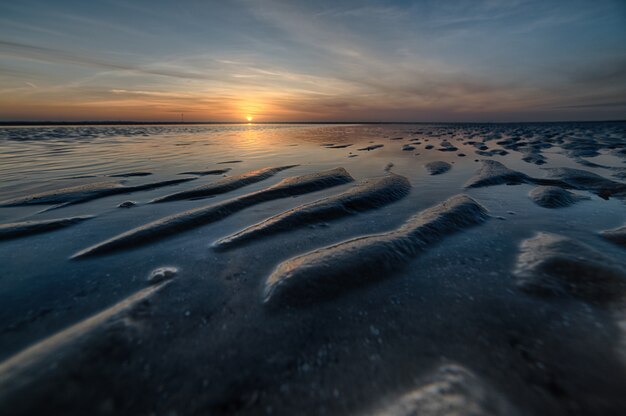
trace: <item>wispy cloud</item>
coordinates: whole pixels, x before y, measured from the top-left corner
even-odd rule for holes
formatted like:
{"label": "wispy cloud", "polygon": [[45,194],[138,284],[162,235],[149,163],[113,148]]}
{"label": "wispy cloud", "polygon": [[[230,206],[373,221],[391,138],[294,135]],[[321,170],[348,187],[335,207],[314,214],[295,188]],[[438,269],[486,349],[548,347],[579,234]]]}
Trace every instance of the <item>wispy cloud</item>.
{"label": "wispy cloud", "polygon": [[86,66],[106,70],[126,71],[152,75],[188,79],[205,79],[207,78],[204,74],[179,71],[144,68],[130,64],[108,60],[99,59],[85,55],[79,55],[68,51],[7,41],[0,40],[0,55],[16,58],[31,59],[46,62],[55,62],[64,64]]}
{"label": "wispy cloud", "polygon": [[131,4],[112,0],[103,5],[86,3],[76,8],[12,4],[0,20],[0,48],[3,63],[0,72],[0,117],[68,111],[93,112],[95,119],[115,116],[151,118],[169,117],[173,111],[193,112],[198,119],[238,120],[242,113],[254,111],[257,120],[420,119],[462,119],[479,116],[504,118],[546,112],[547,116],[574,114],[578,118],[583,108],[593,115],[615,114],[626,99],[626,41],[626,30],[619,17],[625,8],[618,1],[602,0],[593,4],[578,0],[550,2],[531,0],[495,0],[435,2],[348,1],[344,2],[256,1],[168,4],[157,6],[140,0]]}

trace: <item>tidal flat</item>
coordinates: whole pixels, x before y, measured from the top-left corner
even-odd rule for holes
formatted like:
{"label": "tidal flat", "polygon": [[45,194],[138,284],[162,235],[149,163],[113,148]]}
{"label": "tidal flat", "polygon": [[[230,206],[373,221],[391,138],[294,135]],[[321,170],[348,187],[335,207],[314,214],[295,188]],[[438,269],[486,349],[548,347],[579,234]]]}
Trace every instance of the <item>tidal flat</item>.
{"label": "tidal flat", "polygon": [[597,123],[443,124],[284,124],[1,127],[0,137],[0,414],[239,415],[597,415],[626,414],[626,182],[626,123]]}

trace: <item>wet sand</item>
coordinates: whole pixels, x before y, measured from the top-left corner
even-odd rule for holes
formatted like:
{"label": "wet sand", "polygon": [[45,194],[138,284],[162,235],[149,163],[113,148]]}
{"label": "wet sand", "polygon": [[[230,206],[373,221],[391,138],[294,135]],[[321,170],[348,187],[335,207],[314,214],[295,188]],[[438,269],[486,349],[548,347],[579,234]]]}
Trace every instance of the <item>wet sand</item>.
{"label": "wet sand", "polygon": [[395,415],[589,415],[626,413],[626,185],[620,176],[626,167],[626,123],[548,123],[540,124],[295,125],[70,127],[0,128],[0,175],[0,232],[0,414],[28,414]]}

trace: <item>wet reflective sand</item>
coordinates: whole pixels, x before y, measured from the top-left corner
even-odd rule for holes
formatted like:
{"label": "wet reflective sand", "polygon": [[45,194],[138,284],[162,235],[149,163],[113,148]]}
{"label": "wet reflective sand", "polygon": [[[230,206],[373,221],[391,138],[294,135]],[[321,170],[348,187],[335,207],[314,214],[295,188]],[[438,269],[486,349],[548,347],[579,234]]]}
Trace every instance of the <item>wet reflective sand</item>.
{"label": "wet reflective sand", "polygon": [[[17,127],[0,129],[0,264],[0,414],[327,414],[334,415],[365,414],[620,414],[626,410],[626,260],[622,236],[626,217],[625,161],[626,125],[622,123],[525,124],[273,125]],[[70,259],[75,254],[131,234],[135,240],[99,255]],[[219,245],[245,236],[245,244]],[[264,173],[248,182],[249,172]],[[188,192],[218,188],[224,192]]]}

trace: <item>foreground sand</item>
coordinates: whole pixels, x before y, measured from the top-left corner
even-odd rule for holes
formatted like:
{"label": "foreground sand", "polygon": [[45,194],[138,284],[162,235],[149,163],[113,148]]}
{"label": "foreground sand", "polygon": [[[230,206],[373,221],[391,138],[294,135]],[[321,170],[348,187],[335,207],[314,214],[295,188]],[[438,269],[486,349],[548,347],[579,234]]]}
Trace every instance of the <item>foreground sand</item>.
{"label": "foreground sand", "polygon": [[626,125],[621,123],[585,123],[581,124],[313,126],[217,128],[181,127],[69,128],[42,141],[46,130],[1,129],[7,182],[0,190],[0,259],[5,270],[0,279],[0,414],[277,414],[510,415],[623,414],[626,410],[626,183]]}

